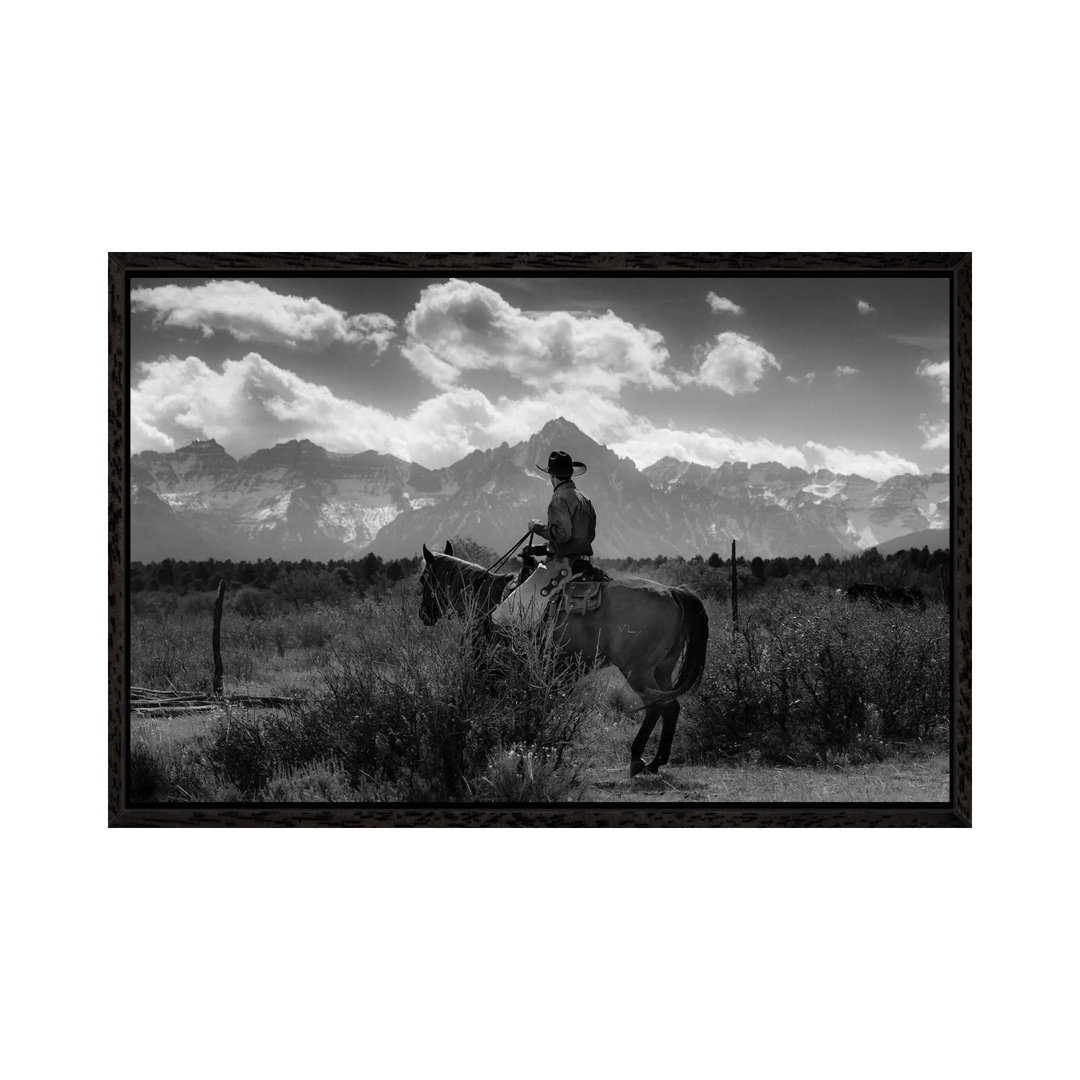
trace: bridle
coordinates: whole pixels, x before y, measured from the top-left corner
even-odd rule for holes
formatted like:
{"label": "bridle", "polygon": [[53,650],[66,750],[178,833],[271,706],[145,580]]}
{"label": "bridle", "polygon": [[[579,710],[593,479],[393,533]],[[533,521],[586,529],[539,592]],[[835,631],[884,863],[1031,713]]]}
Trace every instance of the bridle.
{"label": "bridle", "polygon": [[433,572],[432,567],[428,566],[424,570],[420,579],[422,590],[422,596],[420,610],[421,621],[426,625],[434,625],[445,613],[449,605],[452,613],[452,605],[442,597],[443,588]]}
{"label": "bridle", "polygon": [[[477,602],[483,589],[490,584],[489,571],[479,567],[473,568],[479,576],[466,575],[459,564],[452,564],[446,572],[459,574],[457,595],[452,594],[446,583],[441,580],[432,563],[425,567],[420,578],[422,593],[420,612],[421,621],[430,626],[444,616],[459,614],[463,618],[467,617],[472,605]],[[503,575],[508,580],[512,575]],[[459,601],[465,603],[463,609]]]}

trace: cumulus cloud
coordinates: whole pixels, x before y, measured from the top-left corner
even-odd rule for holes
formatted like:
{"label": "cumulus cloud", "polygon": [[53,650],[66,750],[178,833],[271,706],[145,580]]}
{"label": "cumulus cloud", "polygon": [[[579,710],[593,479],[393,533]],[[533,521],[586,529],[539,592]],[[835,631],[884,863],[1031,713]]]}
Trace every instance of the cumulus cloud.
{"label": "cumulus cloud", "polygon": [[786,376],[786,380],[791,383],[796,384],[804,382],[808,385],[812,384],[817,375],[816,371],[811,371],[801,376],[796,376],[790,375]]}
{"label": "cumulus cloud", "polygon": [[949,450],[949,421],[930,421],[924,416],[920,418],[919,429],[922,433],[925,440],[921,448],[925,450]]}
{"label": "cumulus cloud", "polygon": [[397,324],[391,317],[380,313],[349,315],[313,297],[308,298],[281,294],[254,282],[221,280],[195,286],[165,285],[133,289],[131,296],[133,312],[151,312],[156,325],[196,330],[207,336],[222,330],[241,342],[256,341],[318,349],[337,343],[358,345],[372,344],[380,354],[388,347]]}
{"label": "cumulus cloud", "polygon": [[937,384],[942,402],[948,403],[950,399],[950,366],[948,360],[933,362],[928,359],[923,359],[918,364],[916,370],[917,375],[930,379]]}
{"label": "cumulus cloud", "polygon": [[337,396],[329,388],[306,380],[253,352],[237,361],[227,360],[219,372],[197,357],[169,357],[139,365],[131,396],[132,450],[171,450],[198,438],[214,438],[237,457],[291,438],[307,438],[334,452],[353,452],[372,449],[434,468],[449,465],[474,450],[522,441],[556,416],[564,416],[597,440],[643,468],[666,455],[713,466],[734,460],[756,462],[772,461],[813,470],[820,464],[840,472],[855,472],[876,480],[900,472],[919,472],[916,466],[884,451],[862,454],[809,442],[801,448],[761,438],[747,439],[714,429],[691,431],[660,425],[634,414],[605,393],[587,390],[548,390],[519,398],[499,397],[493,400],[477,389],[456,386],[419,403],[411,412],[401,416]]}
{"label": "cumulus cloud", "polygon": [[921,471],[916,464],[884,450],[857,452],[842,446],[831,447],[809,440],[804,445],[813,468],[824,468],[838,473],[855,474],[879,482],[892,476],[905,473],[917,474]]}
{"label": "cumulus cloud", "polygon": [[655,389],[674,388],[675,384],[664,370],[669,354],[660,334],[644,326],[633,326],[610,311],[600,314],[585,312],[526,312],[511,305],[500,294],[478,282],[455,280],[426,287],[404,323],[408,338],[401,351],[418,373],[444,391],[459,383],[463,372],[500,369],[520,379],[527,386],[541,390],[580,389],[615,397],[627,383]]}
{"label": "cumulus cloud", "polygon": [[746,439],[717,430],[689,431],[668,427],[658,427],[640,418],[631,418],[632,426],[628,426],[623,436],[603,439],[616,453],[632,459],[641,469],[666,456],[714,467],[730,461],[743,461],[751,463],[777,462],[790,467],[798,467],[811,471],[824,467],[839,473],[860,475],[879,482],[900,473],[920,473],[917,465],[887,451],[856,452],[842,446],[832,447],[811,441],[800,447],[778,443],[766,438]]}
{"label": "cumulus cloud", "polygon": [[[252,352],[237,361],[227,359],[219,372],[194,355],[183,359],[173,356],[138,365],[139,377],[131,392],[132,450],[173,448],[197,438],[215,438],[234,454],[245,454],[290,438],[306,437],[334,449],[364,449],[363,431],[392,426],[393,418],[374,409],[336,397],[327,387],[312,383]],[[349,446],[348,432],[355,432],[355,442]]]}
{"label": "cumulus cloud", "polygon": [[729,461],[745,461],[751,463],[775,461],[790,466],[807,467],[805,455],[796,447],[778,444],[766,439],[742,439],[717,430],[689,431],[666,427],[654,427],[646,424],[628,432],[624,439],[611,445],[612,449],[622,456],[631,458],[641,469],[666,456],[710,466],[717,467]]}
{"label": "cumulus cloud", "polygon": [[711,345],[698,350],[697,354],[701,359],[700,367],[695,374],[683,377],[683,381],[717,388],[731,395],[756,391],[759,383],[770,368],[780,371],[780,364],[770,352],[744,335],[729,331],[718,335]]}
{"label": "cumulus cloud", "polygon": [[132,450],[171,450],[199,438],[213,438],[238,457],[289,439],[307,438],[335,453],[374,449],[433,467],[451,464],[471,451],[519,441],[561,414],[607,444],[636,427],[636,417],[604,395],[588,391],[553,391],[521,399],[500,398],[494,401],[478,390],[458,386],[419,403],[410,413],[400,416],[335,395],[328,387],[310,382],[253,352],[239,360],[226,360],[219,372],[198,357],[169,357],[139,365],[131,396]]}
{"label": "cumulus cloud", "polygon": [[866,315],[876,310],[868,301],[862,300],[861,299],[857,301],[857,308],[860,315]]}
{"label": "cumulus cloud", "polygon": [[715,313],[729,313],[735,315],[740,315],[744,313],[744,308],[736,303],[725,297],[719,297],[715,292],[711,291],[707,294],[706,299],[711,309]]}
{"label": "cumulus cloud", "polygon": [[844,365],[837,365],[833,373],[838,376],[847,376],[859,374],[861,370],[850,366]]}

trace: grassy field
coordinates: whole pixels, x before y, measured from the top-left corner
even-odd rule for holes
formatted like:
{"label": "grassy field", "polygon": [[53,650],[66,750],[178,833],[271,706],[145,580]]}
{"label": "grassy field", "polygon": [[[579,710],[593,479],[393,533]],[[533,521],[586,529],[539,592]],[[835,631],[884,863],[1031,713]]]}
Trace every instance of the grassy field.
{"label": "grassy field", "polygon": [[[728,610],[710,602],[710,654],[702,687],[685,699],[670,763],[656,776],[628,777],[629,746],[639,723],[634,700],[618,672],[597,672],[581,680],[558,667],[542,648],[523,641],[495,687],[463,660],[460,623],[444,621],[429,629],[418,620],[415,580],[374,599],[249,612],[227,608],[223,628],[226,693],[289,695],[296,703],[283,709],[224,706],[190,714],[132,717],[132,796],[136,802],[190,801],[459,801],[497,803],[556,801],[872,802],[945,801],[949,782],[945,737],[948,701],[947,621],[942,610],[882,612],[817,591],[763,590],[744,606],[739,632],[733,638]],[[181,605],[138,604],[132,618],[132,684],[159,689],[209,691],[212,670],[208,597],[186,597]]]}

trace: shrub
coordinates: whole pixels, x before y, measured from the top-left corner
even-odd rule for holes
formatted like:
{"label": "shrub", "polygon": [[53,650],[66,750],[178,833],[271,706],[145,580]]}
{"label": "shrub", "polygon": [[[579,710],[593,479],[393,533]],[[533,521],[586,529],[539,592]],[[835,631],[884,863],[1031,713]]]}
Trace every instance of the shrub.
{"label": "shrub", "polygon": [[207,618],[211,617],[216,601],[216,594],[212,592],[190,593],[183,597],[180,603],[180,611],[183,616],[188,617]]}
{"label": "shrub", "polygon": [[947,625],[937,612],[882,611],[795,589],[772,593],[767,602],[748,605],[736,638],[719,632],[710,642],[710,656],[698,696],[687,701],[684,741],[701,759],[748,755],[767,763],[813,764],[884,756],[897,741],[924,739],[942,731],[948,720],[949,678]]}
{"label": "shrub", "polygon": [[230,601],[231,609],[243,617],[249,619],[255,619],[261,617],[268,607],[270,596],[268,592],[254,587],[242,587]]}
{"label": "shrub", "polygon": [[[413,612],[404,609],[369,626],[350,651],[336,651],[322,669],[324,689],[300,720],[303,736],[333,750],[354,783],[359,778],[398,785],[410,802],[459,798],[508,800],[512,794],[534,801],[561,796],[573,771],[573,742],[591,707],[588,692],[576,692],[581,669],[561,661],[551,642],[521,634],[480,643],[473,657],[464,652],[474,627],[443,622],[418,636]],[[505,782],[506,767],[499,754],[514,754],[524,781],[515,786]]]}
{"label": "shrub", "polygon": [[388,797],[386,791],[377,785],[362,785],[359,789],[351,785],[348,776],[336,759],[328,758],[299,767],[279,766],[265,786],[258,794],[259,801],[272,802],[340,802],[377,801]]}
{"label": "shrub", "polygon": [[297,631],[297,638],[301,647],[312,649],[319,649],[329,644],[332,639],[332,633],[325,620],[316,614],[303,619],[299,624]]}

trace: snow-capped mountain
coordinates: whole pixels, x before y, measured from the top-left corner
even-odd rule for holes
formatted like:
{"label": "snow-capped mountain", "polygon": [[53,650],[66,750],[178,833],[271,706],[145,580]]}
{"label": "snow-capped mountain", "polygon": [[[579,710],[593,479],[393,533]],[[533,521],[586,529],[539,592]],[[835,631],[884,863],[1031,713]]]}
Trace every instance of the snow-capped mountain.
{"label": "snow-capped mountain", "polygon": [[[140,494],[132,500],[132,559],[152,559],[167,554],[182,558],[191,547],[192,531],[220,557],[318,559],[351,557],[366,551],[379,530],[401,513],[449,494],[441,475],[392,456],[369,451],[356,454],[333,454],[306,440],[287,442],[236,461],[215,440],[197,441],[173,453],[146,452],[133,456],[131,470],[132,491]],[[177,520],[176,550],[170,550],[160,508],[149,502],[149,495],[165,505]]]}
{"label": "snow-capped mountain", "polygon": [[354,557],[371,550],[385,558],[415,555],[424,543],[440,546],[452,536],[469,536],[500,553],[525,532],[530,518],[543,518],[551,485],[535,468],[556,447],[587,463],[589,472],[577,482],[597,507],[598,531],[594,550],[602,557],[726,553],[733,538],[747,557],[853,552],[918,530],[948,528],[949,475],[898,476],[879,484],[862,477],[807,471],[774,463],[728,462],[716,469],[666,458],[641,471],[560,417],[524,442],[471,453],[447,469],[431,470],[376,451],[336,455],[306,440],[287,442],[236,461],[214,440],[198,441],[172,453],[144,452],[131,459],[132,558],[190,557],[318,559]]}

